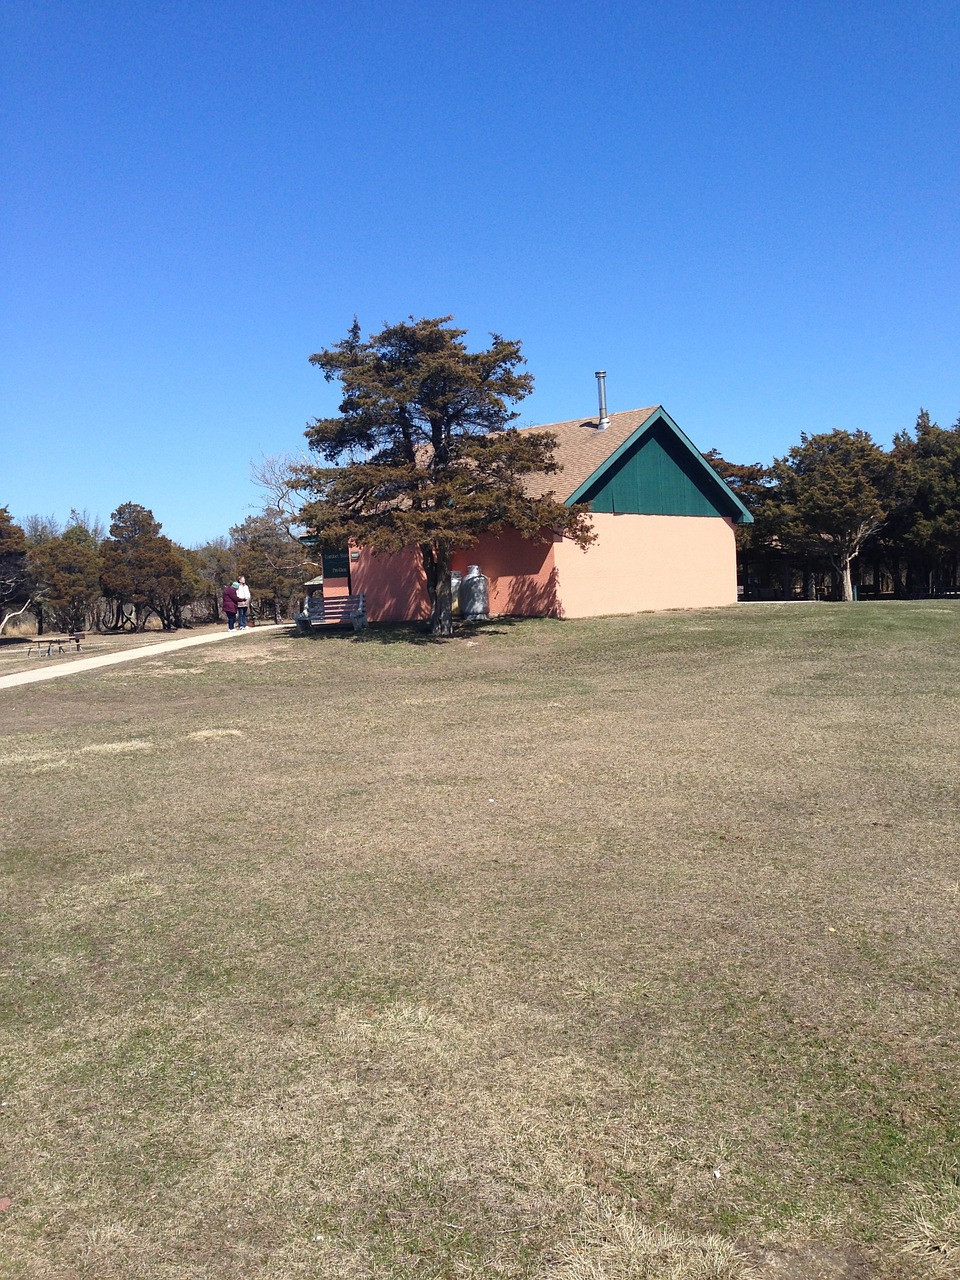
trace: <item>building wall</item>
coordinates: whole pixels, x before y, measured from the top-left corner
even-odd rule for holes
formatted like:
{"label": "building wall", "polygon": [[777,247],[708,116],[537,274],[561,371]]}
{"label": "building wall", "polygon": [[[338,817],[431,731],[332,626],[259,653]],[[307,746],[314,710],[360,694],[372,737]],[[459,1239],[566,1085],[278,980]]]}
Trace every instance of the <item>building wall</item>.
{"label": "building wall", "polygon": [[354,593],[365,593],[365,604],[368,620],[376,622],[413,621],[428,618],[430,614],[425,575],[419,550],[411,548],[398,553],[375,553],[360,547],[358,560],[351,565],[351,580]]}
{"label": "building wall", "polygon": [[490,610],[492,614],[533,617],[554,616],[558,615],[557,584],[553,535],[547,535],[547,540],[537,543],[527,540],[514,530],[505,530],[496,535],[484,534],[474,546],[453,556],[452,568],[463,573],[470,564],[478,564],[489,580]]}
{"label": "building wall", "polygon": [[696,608],[735,604],[737,600],[735,535],[733,521],[718,517],[595,514],[592,519],[597,541],[584,553],[569,539],[559,539],[554,546],[561,616],[573,618],[676,608]]}
{"label": "building wall", "polygon": [[[737,602],[736,557],[733,521],[718,517],[595,514],[592,521],[597,540],[585,553],[570,540],[554,536],[552,542],[532,543],[513,531],[483,536],[474,546],[454,556],[452,567],[462,572],[476,562],[490,581],[490,613],[523,616],[585,617],[653,610],[731,605]],[[376,554],[362,548],[352,568],[352,590],[366,593],[367,614],[371,621],[414,621],[430,617],[425,578],[418,549],[392,554]]]}

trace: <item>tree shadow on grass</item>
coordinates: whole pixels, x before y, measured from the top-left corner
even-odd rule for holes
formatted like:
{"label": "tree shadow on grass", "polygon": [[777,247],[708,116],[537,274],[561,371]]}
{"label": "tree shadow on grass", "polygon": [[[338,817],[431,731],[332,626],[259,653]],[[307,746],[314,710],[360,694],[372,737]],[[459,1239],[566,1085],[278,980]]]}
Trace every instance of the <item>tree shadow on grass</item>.
{"label": "tree shadow on grass", "polygon": [[456,623],[453,635],[448,637],[433,636],[428,629],[428,623],[370,623],[365,630],[359,632],[333,627],[316,627],[309,633],[292,632],[293,638],[309,643],[323,642],[376,643],[383,645],[409,644],[414,645],[433,645],[453,643],[464,640],[505,635],[512,628],[526,620],[522,618],[503,617],[487,622]]}
{"label": "tree shadow on grass", "polygon": [[377,642],[384,645],[405,643],[414,644],[448,644],[466,640],[506,635],[510,629],[526,619],[499,617],[488,622],[455,622],[453,635],[445,637],[430,634],[427,623],[405,624],[377,623],[369,625],[365,633],[361,633],[358,639]]}

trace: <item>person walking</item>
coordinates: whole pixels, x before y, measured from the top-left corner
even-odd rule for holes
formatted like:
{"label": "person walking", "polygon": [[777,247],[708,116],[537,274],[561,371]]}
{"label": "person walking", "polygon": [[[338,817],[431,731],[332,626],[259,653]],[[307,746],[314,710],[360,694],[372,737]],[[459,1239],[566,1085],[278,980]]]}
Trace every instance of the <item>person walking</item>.
{"label": "person walking", "polygon": [[236,582],[224,588],[222,594],[222,605],[227,617],[228,629],[234,631],[238,608],[238,597],[237,590],[239,583]]}
{"label": "person walking", "polygon": [[248,613],[251,597],[251,592],[245,581],[245,577],[241,575],[238,584],[236,584],[236,592],[238,601],[237,620],[238,629],[246,629],[248,622]]}

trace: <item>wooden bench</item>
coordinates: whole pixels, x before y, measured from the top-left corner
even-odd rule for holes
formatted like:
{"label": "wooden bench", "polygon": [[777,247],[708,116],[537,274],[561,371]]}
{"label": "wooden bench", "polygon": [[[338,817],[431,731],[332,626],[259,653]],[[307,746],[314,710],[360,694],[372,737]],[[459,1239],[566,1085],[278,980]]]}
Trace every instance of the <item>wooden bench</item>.
{"label": "wooden bench", "polygon": [[362,593],[357,595],[340,596],[325,598],[317,594],[309,596],[305,612],[295,615],[296,628],[302,633],[307,633],[316,628],[330,626],[352,626],[355,631],[360,631],[366,627],[365,597]]}
{"label": "wooden bench", "polygon": [[31,641],[28,650],[28,656],[54,656],[54,649],[57,655],[63,655],[65,652],[64,645],[75,644],[75,652],[82,652],[82,642],[86,637],[84,632],[76,632],[67,636],[39,637]]}

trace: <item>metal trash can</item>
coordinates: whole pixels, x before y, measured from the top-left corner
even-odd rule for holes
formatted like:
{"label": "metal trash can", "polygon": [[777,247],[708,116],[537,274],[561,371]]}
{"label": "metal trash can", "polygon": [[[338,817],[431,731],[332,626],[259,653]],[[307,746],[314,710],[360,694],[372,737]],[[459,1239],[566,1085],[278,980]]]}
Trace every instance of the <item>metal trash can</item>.
{"label": "metal trash can", "polygon": [[470,565],[460,583],[459,600],[459,611],[461,619],[467,621],[487,621],[489,617],[489,583],[487,577],[482,574],[478,565]]}

